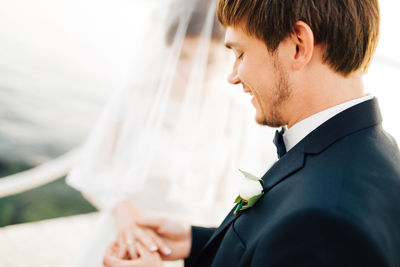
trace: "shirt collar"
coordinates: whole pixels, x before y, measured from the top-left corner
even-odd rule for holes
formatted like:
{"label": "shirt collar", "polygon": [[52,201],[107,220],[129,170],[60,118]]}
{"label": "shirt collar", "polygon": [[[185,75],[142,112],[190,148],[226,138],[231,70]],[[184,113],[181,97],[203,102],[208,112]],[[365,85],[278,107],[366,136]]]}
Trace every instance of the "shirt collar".
{"label": "shirt collar", "polygon": [[283,138],[287,152],[292,148],[305,137],[315,129],[325,122],[339,113],[351,107],[366,101],[374,98],[374,95],[368,95],[352,100],[346,102],[327,109],[313,115],[297,123],[290,128],[286,129],[283,135]]}

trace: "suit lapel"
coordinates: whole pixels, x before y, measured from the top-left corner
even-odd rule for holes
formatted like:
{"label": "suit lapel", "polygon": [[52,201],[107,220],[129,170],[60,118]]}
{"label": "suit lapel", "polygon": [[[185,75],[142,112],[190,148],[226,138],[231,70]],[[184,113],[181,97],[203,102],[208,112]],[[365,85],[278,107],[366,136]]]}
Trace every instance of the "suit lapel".
{"label": "suit lapel", "polygon": [[[264,190],[265,194],[274,186],[284,179],[286,177],[298,170],[302,168],[304,164],[304,155],[303,151],[302,146],[298,146],[290,151],[272,166],[267,173],[263,176],[264,184]],[[233,215],[233,211],[234,211],[237,205],[235,205],[221,224],[215,231],[214,233],[203,248],[202,252],[221,234],[237,219],[241,216],[245,214],[245,211],[240,211],[237,215]]]}
{"label": "suit lapel", "polygon": [[278,184],[282,181],[287,177],[304,167],[304,158],[305,156],[303,147],[303,143],[301,142],[293,148],[274,164],[262,178],[264,181],[264,193],[267,194],[274,186]]}

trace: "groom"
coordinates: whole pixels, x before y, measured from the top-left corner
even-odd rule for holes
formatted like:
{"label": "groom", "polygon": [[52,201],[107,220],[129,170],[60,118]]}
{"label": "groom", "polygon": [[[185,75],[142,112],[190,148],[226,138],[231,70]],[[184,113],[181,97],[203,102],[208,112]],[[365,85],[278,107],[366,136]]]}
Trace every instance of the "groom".
{"label": "groom", "polygon": [[140,219],[137,223],[158,233],[172,250],[172,254],[166,255],[148,252],[138,243],[139,259],[131,261],[120,261],[113,257],[113,246],[109,249],[104,260],[105,266],[161,266],[161,259],[185,259],[185,266],[400,266],[400,155],[395,140],[382,129],[382,119],[377,100],[363,91],[362,74],[366,72],[378,42],[379,28],[379,13],[378,0],[314,0],[292,1],[270,0],[218,0],[218,18],[226,28],[226,45],[237,56],[228,82],[242,85],[244,92],[253,96],[251,101],[256,111],[256,122],[273,127],[284,127],[275,137],[280,158],[262,178],[264,182],[264,194],[252,208],[240,211],[235,216],[231,210],[218,229],[195,227],[187,228],[169,219]]}

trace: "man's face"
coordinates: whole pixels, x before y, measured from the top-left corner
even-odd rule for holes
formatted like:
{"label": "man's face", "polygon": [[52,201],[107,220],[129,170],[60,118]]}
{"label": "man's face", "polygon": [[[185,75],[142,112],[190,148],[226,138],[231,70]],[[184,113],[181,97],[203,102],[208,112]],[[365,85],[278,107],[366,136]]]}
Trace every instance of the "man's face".
{"label": "man's face", "polygon": [[255,118],[257,123],[274,127],[279,127],[287,124],[287,120],[284,115],[285,107],[291,96],[291,89],[289,86],[288,76],[283,64],[281,62],[279,52],[279,47],[272,55],[268,50],[266,46],[262,41],[250,36],[239,27],[228,27],[226,32],[225,43],[228,48],[232,49],[236,57],[232,72],[228,78],[229,82],[233,84],[242,84],[244,92],[252,95],[253,97],[251,101],[256,110],[256,114]]}

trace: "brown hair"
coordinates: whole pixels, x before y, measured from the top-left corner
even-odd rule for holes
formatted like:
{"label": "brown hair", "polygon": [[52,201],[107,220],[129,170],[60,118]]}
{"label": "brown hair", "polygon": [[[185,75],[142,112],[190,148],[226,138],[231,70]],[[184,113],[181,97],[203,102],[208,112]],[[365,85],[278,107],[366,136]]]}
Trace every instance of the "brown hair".
{"label": "brown hair", "polygon": [[297,21],[302,21],[308,24],[313,32],[316,44],[322,44],[325,50],[323,60],[336,71],[345,76],[357,70],[366,71],[372,58],[378,42],[380,17],[378,0],[218,0],[217,17],[223,26],[242,26],[245,31],[259,39],[263,40],[270,52],[274,52],[282,41],[294,31],[294,26]]}

